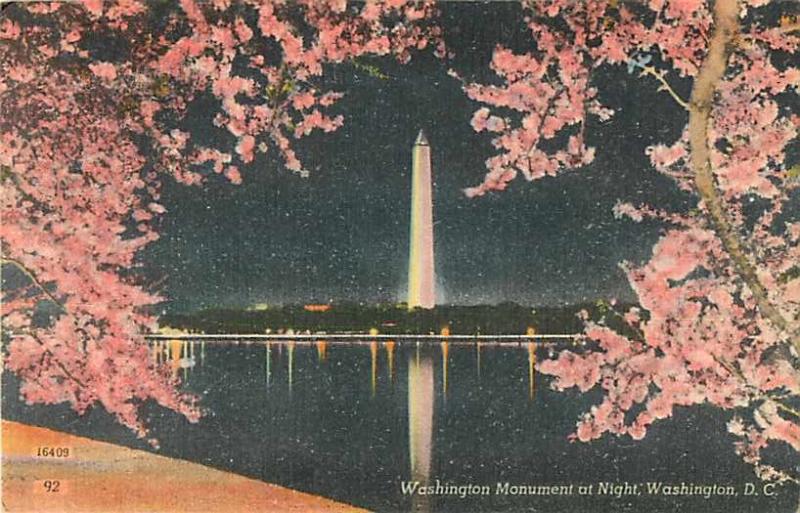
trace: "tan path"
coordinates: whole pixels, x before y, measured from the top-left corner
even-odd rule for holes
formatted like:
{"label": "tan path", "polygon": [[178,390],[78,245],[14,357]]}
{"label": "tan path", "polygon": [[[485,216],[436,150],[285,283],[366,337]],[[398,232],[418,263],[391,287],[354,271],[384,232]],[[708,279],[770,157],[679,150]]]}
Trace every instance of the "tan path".
{"label": "tan path", "polygon": [[[155,512],[207,512],[224,513],[271,512],[315,513],[319,512],[364,513],[364,510],[345,504],[196,464],[63,433],[13,422],[2,421],[2,493],[3,511],[12,512],[148,513]],[[40,447],[69,448],[69,457],[36,457]]]}

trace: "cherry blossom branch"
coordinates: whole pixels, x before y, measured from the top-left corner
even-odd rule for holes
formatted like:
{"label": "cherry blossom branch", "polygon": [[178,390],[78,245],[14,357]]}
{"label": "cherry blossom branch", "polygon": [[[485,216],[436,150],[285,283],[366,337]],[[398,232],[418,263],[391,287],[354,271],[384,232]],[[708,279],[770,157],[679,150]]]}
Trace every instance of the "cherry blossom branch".
{"label": "cherry blossom branch", "polygon": [[794,23],[779,27],[775,29],[779,34],[788,34],[795,31],[800,31],[800,22],[796,22]]}
{"label": "cherry blossom branch", "polygon": [[658,72],[654,66],[645,66],[639,76],[651,76],[657,79],[661,84],[658,90],[661,91],[667,91],[678,104],[687,111],[689,110],[689,104],[679,96],[666,80],[664,77],[664,72]]}
{"label": "cherry blossom branch", "polygon": [[772,399],[772,401],[776,406],[777,408],[794,416],[800,419],[800,412],[796,409],[786,405],[778,399]]}
{"label": "cherry blossom branch", "polygon": [[[689,134],[691,166],[695,175],[695,185],[708,210],[712,226],[730,257],[737,272],[749,288],[762,314],[778,329],[785,332],[790,328],[789,323],[768,299],[768,294],[746,252],[744,243],[740,240],[717,191],[711,161],[711,154],[708,133],[715,92],[723,76],[739,30],[739,0],[718,0],[714,6],[715,26],[706,58],[701,67],[694,83],[689,108]],[[793,331],[790,335],[792,345],[800,353],[800,334]]]}
{"label": "cherry blossom branch", "polygon": [[47,296],[49,300],[56,304],[64,313],[68,312],[62,302],[60,301],[42,284],[34,273],[18,260],[11,258],[1,257],[0,262],[3,265],[13,265],[30,279],[33,283],[38,288]]}
{"label": "cherry blossom branch", "polygon": [[[540,134],[549,113],[554,106],[556,99],[561,96],[561,92],[557,95],[554,95],[548,99],[547,103],[543,112],[543,114],[540,118],[537,126],[536,133]],[[532,172],[531,159],[533,154],[537,148],[540,140],[537,137],[531,144],[526,153],[526,155],[528,170]]]}
{"label": "cherry blossom branch", "polygon": [[52,360],[59,369],[63,372],[66,377],[74,382],[81,387],[86,388],[86,384],[81,380],[73,375],[67,368],[53,353],[53,352],[46,348],[44,343],[37,337],[33,336],[32,339],[45,348],[43,353],[49,355]]}
{"label": "cherry blossom branch", "polygon": [[756,398],[761,400],[770,402],[776,405],[777,408],[791,414],[800,419],[800,411],[787,405],[782,401],[782,397],[771,396],[763,393],[749,382],[746,377],[738,367],[725,359],[718,357],[714,357],[714,360],[718,363],[730,373],[738,379],[745,388],[750,388],[752,392],[754,392]]}
{"label": "cherry blossom branch", "polygon": [[633,325],[627,321],[625,314],[619,311],[612,305],[607,310],[616,316],[616,317],[624,323],[625,327],[633,331],[639,338],[639,340],[645,340],[646,336],[644,332],[638,327]]}

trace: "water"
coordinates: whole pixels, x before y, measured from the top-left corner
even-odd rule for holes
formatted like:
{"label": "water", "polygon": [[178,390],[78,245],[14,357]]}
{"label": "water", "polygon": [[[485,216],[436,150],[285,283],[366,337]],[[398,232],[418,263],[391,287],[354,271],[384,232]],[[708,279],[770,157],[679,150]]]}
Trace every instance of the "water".
{"label": "water", "polygon": [[[797,507],[797,487],[776,487],[774,496],[766,497],[752,471],[732,451],[732,439],[723,429],[728,414],[711,408],[680,409],[674,418],[656,425],[642,442],[608,436],[591,444],[571,443],[567,438],[579,416],[600,398],[594,394],[558,393],[548,389],[549,378],[535,372],[536,361],[547,357],[548,348],[525,343],[504,346],[375,342],[347,345],[305,343],[223,344],[178,342],[157,343],[154,357],[185,377],[185,387],[201,396],[210,413],[196,425],[158,408],[147,408],[147,417],[161,443],[160,452],[379,511],[479,512],[502,511],[575,512],[645,511],[650,512],[790,512]],[[64,407],[29,407],[18,402],[14,377],[4,375],[3,417],[56,428],[140,448],[148,448],[98,410],[81,419]],[[655,482],[734,486],[738,497],[718,496],[598,495],[600,483],[625,484]],[[531,496],[497,493],[498,483],[510,485],[562,486],[570,495]],[[403,483],[437,484],[448,493],[429,496],[403,494]],[[771,454],[783,466],[798,465],[796,453],[779,448]],[[760,496],[743,496],[746,483],[755,483]],[[591,485],[592,495],[578,495],[578,487]]]}

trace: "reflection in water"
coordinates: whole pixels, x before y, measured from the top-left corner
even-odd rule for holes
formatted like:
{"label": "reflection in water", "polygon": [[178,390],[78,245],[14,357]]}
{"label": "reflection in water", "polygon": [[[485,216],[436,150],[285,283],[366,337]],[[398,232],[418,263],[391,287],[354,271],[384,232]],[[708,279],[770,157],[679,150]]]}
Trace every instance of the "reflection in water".
{"label": "reflection in water", "polygon": [[266,384],[269,389],[271,381],[271,343],[267,342],[265,345],[265,356],[266,378]]}
{"label": "reflection in water", "polygon": [[177,376],[178,373],[182,368],[184,377],[186,377],[186,372],[195,365],[195,352],[194,348],[195,342],[176,339],[166,340],[153,342],[151,348],[151,355],[153,363],[158,366],[162,365],[169,364],[173,376]]}
{"label": "reflection in water", "polygon": [[181,340],[174,339],[169,341],[169,355],[171,366],[172,374],[173,378],[177,376],[180,365],[181,354],[183,343]]}
{"label": "reflection in water", "polygon": [[288,383],[289,391],[291,394],[293,382],[293,359],[295,344],[294,340],[287,343],[288,355]]}
{"label": "reflection in water", "polygon": [[[442,401],[441,341],[421,338],[418,361],[415,340],[394,339],[396,345],[385,344],[386,364],[393,353],[397,383],[387,388],[384,373],[374,399],[370,400],[366,373],[371,373],[369,345],[373,337],[356,340],[349,347],[326,337],[329,350],[324,366],[317,362],[316,340],[297,341],[291,364],[298,366],[298,385],[288,394],[287,359],[276,352],[289,350],[286,338],[250,345],[207,340],[209,366],[189,368],[187,391],[202,396],[203,406],[215,412],[193,426],[171,415],[153,417],[155,434],[164,441],[164,455],[188,459],[257,479],[349,502],[374,511],[405,511],[449,513],[534,510],[543,513],[570,511],[666,510],[685,509],[721,513],[730,503],[692,498],[642,498],[518,497],[458,497],[453,494],[426,496],[403,493],[399,481],[418,481],[420,486],[435,486],[437,477],[444,483],[494,485],[497,479],[515,484],[563,484],[575,479],[591,482],[633,479],[645,472],[654,480],[694,479],[707,483],[716,477],[701,464],[715,457],[717,446],[701,436],[724,424],[725,416],[711,417],[703,413],[687,417],[687,431],[674,431],[678,437],[685,433],[700,456],[672,464],[675,436],[653,437],[645,451],[631,451],[627,444],[569,444],[565,435],[573,429],[575,412],[589,408],[596,398],[589,394],[567,396],[553,393],[535,382],[539,343],[498,341],[449,340],[447,406]],[[167,377],[174,360],[186,355],[182,346],[165,337],[152,345]],[[752,480],[752,472],[731,454],[721,468],[731,483]],[[791,511],[778,493],[767,507],[742,502],[742,509],[757,511]],[[60,428],[91,436],[95,428],[85,422],[78,432],[67,416],[54,415]],[[22,419],[41,419],[36,411],[16,407]],[[477,384],[476,365],[479,356],[488,365],[480,370],[487,380]],[[188,359],[203,353],[201,347],[188,345]],[[265,366],[270,365],[270,390],[264,387]],[[779,457],[781,463],[795,464],[791,454]],[[626,468],[619,468],[618,461],[626,461]]]}
{"label": "reflection in water", "polygon": [[535,343],[531,342],[527,342],[528,359],[529,381],[529,399],[533,399],[535,391],[535,371],[536,353],[535,355],[536,348]]}
{"label": "reflection in water", "polygon": [[387,355],[388,367],[390,382],[394,384],[394,356],[395,342],[390,340],[384,343]]}
{"label": "reflection in water", "polygon": [[319,362],[323,362],[326,360],[327,352],[327,340],[318,340],[316,344],[318,359]]}
{"label": "reflection in water", "polygon": [[476,342],[476,361],[477,375],[478,381],[480,381],[481,375],[481,345],[482,345],[480,341]]}
{"label": "reflection in water", "polygon": [[443,396],[446,401],[447,396],[448,386],[448,366],[449,346],[449,342],[441,342],[442,364],[442,373],[443,379],[442,384]]}
{"label": "reflection in water", "polygon": [[[199,342],[176,339],[153,341],[151,347],[153,361],[155,365],[169,364],[173,377],[177,377],[180,371],[185,381],[189,376],[189,372],[198,362],[196,345],[199,344],[199,364],[204,365],[206,341]],[[277,345],[280,361],[285,345],[288,352],[287,381],[290,392],[293,386],[294,376],[294,361],[295,341],[283,341],[281,342],[265,342],[265,381],[268,388],[272,385],[272,359],[273,345]],[[528,376],[528,398],[533,399],[535,395],[536,352],[538,344],[532,340],[524,344],[527,350]],[[442,397],[446,401],[449,390],[449,360],[451,342],[441,341],[439,345],[441,353]],[[373,397],[377,394],[379,341],[372,339],[369,344],[371,362],[370,369],[370,390]],[[389,381],[394,384],[394,359],[397,342],[392,339],[382,343],[386,352]],[[315,345],[318,362],[327,362],[329,340],[320,340],[306,345]],[[480,381],[482,369],[482,357],[486,343],[475,341],[476,378]],[[421,343],[417,340],[414,354],[412,358],[414,368],[422,368],[426,357],[421,356]],[[533,334],[529,329],[529,335]]]}
{"label": "reflection in water", "polygon": [[164,342],[154,343],[151,350],[153,351],[153,359],[156,364],[164,364],[169,362],[172,376],[177,377],[180,371],[184,382],[188,377],[189,370],[195,366],[195,352],[194,348],[195,342],[177,339],[172,339]]}
{"label": "reflection in water", "polygon": [[[434,388],[433,364],[431,359],[427,357],[420,358],[419,351],[415,358],[409,358],[408,385],[408,411],[410,467],[411,481],[418,481],[422,487],[429,483],[431,471],[431,460],[433,425]],[[412,494],[412,512],[429,512],[431,508],[430,500],[427,495]]]}
{"label": "reflection in water", "polygon": [[183,370],[183,378],[185,381],[188,377],[189,369],[193,367],[195,362],[194,353],[194,347],[195,343],[191,341],[185,341],[183,347],[183,356],[181,360],[181,366]]}
{"label": "reflection in water", "polygon": [[376,340],[370,341],[371,365],[371,394],[373,398],[376,392],[377,370],[377,360],[378,344]]}
{"label": "reflection in water", "polygon": [[[429,345],[416,340],[413,351],[408,351],[408,411],[410,470],[410,480],[419,482],[420,486],[427,486],[431,481],[435,397],[437,393],[434,376],[434,356]],[[188,341],[173,339],[152,342],[153,360],[158,364],[169,365],[175,377],[182,368],[184,378],[188,378],[188,371],[195,366],[195,359],[199,350],[199,361],[202,365],[205,358],[205,342]],[[284,346],[287,352],[287,377],[288,393],[292,392],[294,377],[295,351],[297,344],[302,349],[307,346],[309,351],[316,349],[317,362],[327,362],[329,339],[310,342],[285,341],[265,342],[264,365],[267,389],[276,385],[272,383],[273,365],[273,345],[278,349],[277,363],[281,364]],[[370,374],[371,396],[375,397],[377,392],[379,348],[382,344],[386,352],[389,381],[394,384],[394,358],[399,344],[392,339],[381,343],[374,339],[368,342],[364,341],[358,342],[356,347],[369,346],[370,354]],[[447,339],[437,343],[441,352],[441,399],[446,402],[449,391],[450,350],[472,352],[472,346],[455,345]],[[527,354],[528,400],[533,400],[535,396],[535,375],[537,343],[531,340],[523,343]],[[427,495],[411,494],[412,511],[428,513],[432,510],[431,500]],[[492,343],[475,341],[474,353],[478,381],[482,371],[482,357],[487,345],[491,347]],[[464,386],[470,386],[470,380],[456,380]],[[514,354],[525,355],[516,349]],[[460,370],[457,365],[453,371]]]}
{"label": "reflection in water", "polygon": [[[197,345],[199,344],[199,364],[204,365],[206,341],[201,342],[177,339],[153,341],[151,345],[153,365],[169,364],[173,377],[177,377],[178,373],[182,371],[182,378],[188,379],[190,370],[198,363]],[[273,345],[277,345],[279,362],[282,357],[284,345],[288,350],[287,380],[290,392],[293,385],[295,341],[282,341],[280,342],[265,342],[265,381],[268,388],[272,385],[272,359]],[[535,375],[537,343],[532,340],[525,343],[527,350],[528,376],[528,399],[533,399],[535,392]],[[442,391],[443,399],[446,400],[449,390],[449,360],[451,342],[442,340],[439,344],[441,353]],[[379,342],[373,339],[369,343],[371,361],[370,372],[370,388],[372,396],[376,395],[377,385]],[[392,339],[381,343],[386,351],[389,381],[394,384],[394,359],[397,342]],[[318,362],[327,362],[329,340],[319,340],[309,344],[316,347]],[[482,360],[485,342],[476,341],[474,345],[475,349],[476,375],[479,382],[482,371]],[[419,368],[422,364],[421,343],[417,340],[413,358],[415,367]],[[534,336],[533,332],[529,329],[528,334]]]}

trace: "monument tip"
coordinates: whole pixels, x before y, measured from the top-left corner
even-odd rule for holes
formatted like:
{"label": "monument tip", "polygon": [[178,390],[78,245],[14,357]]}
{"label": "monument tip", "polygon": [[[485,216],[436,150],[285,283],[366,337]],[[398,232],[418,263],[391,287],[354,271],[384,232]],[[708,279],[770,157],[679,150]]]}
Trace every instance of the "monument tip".
{"label": "monument tip", "polygon": [[423,130],[420,130],[416,139],[414,145],[425,145],[425,146],[429,145],[428,140]]}

